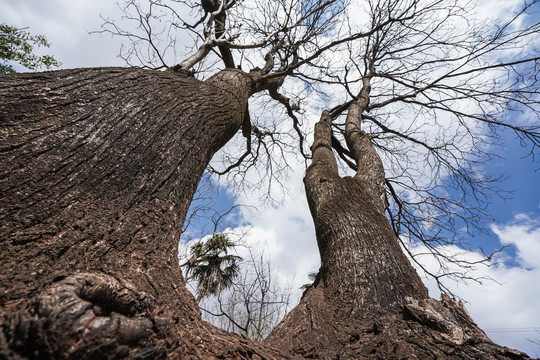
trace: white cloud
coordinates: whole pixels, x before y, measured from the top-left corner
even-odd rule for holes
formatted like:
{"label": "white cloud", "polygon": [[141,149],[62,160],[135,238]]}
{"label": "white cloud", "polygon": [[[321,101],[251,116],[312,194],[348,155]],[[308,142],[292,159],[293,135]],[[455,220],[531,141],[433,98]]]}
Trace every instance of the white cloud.
{"label": "white cloud", "polygon": [[36,49],[37,54],[51,54],[63,64],[62,68],[87,67],[101,66],[124,65],[124,62],[116,57],[119,51],[120,43],[117,39],[112,39],[108,36],[90,35],[89,31],[99,30],[102,22],[100,15],[120,18],[118,9],[113,1],[101,0],[52,0],[48,1],[34,0],[20,1],[0,0],[0,5],[3,15],[1,21],[20,28],[28,28],[29,33],[44,35],[51,44],[49,49]]}
{"label": "white cloud", "polygon": [[515,245],[517,252],[517,260],[524,268],[540,268],[540,219],[536,219],[527,214],[517,214],[513,222],[505,226],[493,225],[491,228],[495,234],[499,237],[502,245]]}
{"label": "white cloud", "polygon": [[[260,251],[264,250],[270,259],[273,270],[276,271],[278,279],[284,284],[288,281],[292,281],[292,289],[296,290],[302,285],[308,282],[308,273],[319,270],[320,262],[313,223],[303,189],[302,184],[303,169],[297,169],[287,181],[288,191],[290,195],[285,198],[279,207],[275,206],[269,206],[261,207],[257,198],[253,198],[250,194],[240,194],[238,202],[244,204],[259,206],[259,212],[246,214],[246,219],[250,225],[250,230],[243,239],[247,244],[256,248]],[[302,295],[299,289],[297,295]]]}
{"label": "white cloud", "polygon": [[[512,245],[508,250],[515,250],[517,257],[512,259],[507,252],[503,252],[497,263],[490,267],[480,266],[470,275],[477,277],[485,277],[493,279],[484,281],[480,284],[471,282],[465,284],[453,282],[446,283],[450,290],[467,302],[466,306],[472,317],[482,329],[486,330],[487,335],[498,344],[525,351],[532,356],[540,356],[540,348],[529,341],[530,338],[540,341],[540,307],[537,299],[540,299],[540,231],[540,215],[517,214],[512,222],[504,225],[492,225],[492,229],[499,239],[502,245]],[[438,297],[439,292],[433,280],[424,279],[432,297]],[[478,260],[481,255],[475,252],[466,252],[460,251],[460,257],[470,260]],[[433,271],[437,270],[433,263],[425,262],[426,266]],[[457,252],[457,248],[446,248],[452,252]],[[513,260],[511,264],[503,260]],[[530,331],[535,327],[539,331]]]}

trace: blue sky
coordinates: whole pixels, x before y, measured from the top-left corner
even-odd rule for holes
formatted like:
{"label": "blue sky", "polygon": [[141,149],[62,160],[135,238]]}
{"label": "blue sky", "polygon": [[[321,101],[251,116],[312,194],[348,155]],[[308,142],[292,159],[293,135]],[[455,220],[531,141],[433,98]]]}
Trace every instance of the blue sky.
{"label": "blue sky", "polygon": [[[503,144],[501,149],[496,152],[502,159],[495,159],[485,164],[486,171],[495,175],[503,175],[504,179],[500,184],[501,189],[511,192],[504,195],[505,199],[495,196],[491,198],[492,204],[489,205],[488,212],[495,221],[491,223],[499,225],[511,222],[517,214],[526,213],[533,217],[540,217],[540,159],[530,156],[530,143],[523,147],[513,131],[506,130],[502,136]],[[471,240],[471,246],[476,247],[482,246],[486,251],[495,251],[500,246],[494,234],[491,230],[488,235],[477,232]],[[512,246],[504,251],[513,255],[515,250]]]}
{"label": "blue sky", "polygon": [[[538,156],[535,160],[530,154],[530,143],[523,147],[513,131],[507,130],[501,135],[502,141],[501,149],[497,149],[497,154],[501,157],[487,161],[484,165],[484,170],[491,175],[504,177],[498,185],[503,191],[503,198],[496,196],[490,198],[490,202],[487,213],[495,220],[486,222],[485,227],[489,228],[489,224],[504,224],[510,222],[517,214],[526,213],[536,217],[540,216],[540,162]],[[478,247],[482,246],[487,250],[492,251],[497,249],[498,243],[494,240],[492,232],[486,234],[479,232],[474,232],[470,241],[471,247]],[[512,251],[511,247],[506,251]]]}
{"label": "blue sky", "polygon": [[[487,250],[500,247],[500,241],[516,241],[517,246],[509,246],[505,251],[504,263],[488,269],[480,268],[477,274],[492,276],[500,283],[487,282],[482,286],[475,284],[451,284],[456,293],[467,301],[467,306],[474,319],[485,329],[503,329],[487,333],[497,342],[512,347],[518,348],[535,356],[540,356],[540,348],[531,344],[526,338],[540,338],[540,334],[530,330],[536,327],[540,329],[540,307],[536,304],[540,294],[540,261],[533,262],[540,254],[531,258],[523,255],[540,243],[540,236],[536,232],[540,227],[540,170],[540,163],[525,157],[529,149],[521,147],[512,133],[504,133],[505,145],[500,154],[504,158],[485,164],[486,170],[506,174],[509,178],[500,185],[504,188],[513,191],[512,198],[505,202],[494,197],[489,210],[497,225],[498,235],[490,230],[489,235],[479,234],[471,242],[473,247],[482,246]],[[247,211],[244,218],[237,216],[229,217],[227,225],[231,233],[249,232],[243,239],[249,243],[267,248],[274,268],[282,279],[294,278],[296,287],[308,281],[307,272],[317,270],[319,262],[313,227],[302,188],[303,164],[296,164],[287,179],[288,195],[284,196],[280,206],[261,206],[257,199],[253,199],[253,194],[241,194],[234,200],[224,188],[220,188],[219,195],[214,200],[219,208],[228,209],[234,202],[256,207],[256,211]],[[63,68],[99,66],[121,66],[124,62],[116,57],[121,43],[107,36],[89,35],[88,31],[100,29],[100,15],[119,16],[113,2],[106,0],[23,0],[0,0],[0,22],[21,27],[29,27],[29,32],[45,35],[53,45],[44,52],[52,54],[63,63]],[[430,282],[431,296],[438,296]],[[508,240],[508,236],[517,236],[515,240]],[[473,252],[465,256],[475,256]]]}
{"label": "blue sky", "polygon": [[502,171],[508,178],[500,184],[501,186],[512,191],[511,199],[505,201],[494,199],[494,203],[490,207],[492,216],[502,223],[509,221],[518,213],[540,213],[540,159],[536,158],[536,160],[529,156],[530,147],[521,147],[519,140],[512,131],[506,131],[504,138],[504,148],[500,154],[503,158],[501,161],[494,161],[493,164],[488,164],[488,169],[497,172]]}

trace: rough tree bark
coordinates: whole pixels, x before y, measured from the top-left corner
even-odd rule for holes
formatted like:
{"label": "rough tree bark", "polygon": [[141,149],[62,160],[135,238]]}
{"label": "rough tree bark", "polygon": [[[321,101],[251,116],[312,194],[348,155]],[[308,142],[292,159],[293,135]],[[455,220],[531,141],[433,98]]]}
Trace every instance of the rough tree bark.
{"label": "rough tree bark", "polygon": [[314,220],[321,261],[321,267],[313,286],[306,291],[298,306],[291,311],[265,341],[270,345],[285,351],[295,358],[340,359],[528,359],[526,354],[494,344],[469,316],[463,304],[443,295],[442,302],[429,298],[427,290],[401,249],[395,234],[385,216],[384,173],[382,162],[366,133],[361,130],[361,115],[369,102],[370,78],[366,78],[358,99],[351,104],[347,113],[345,134],[348,147],[356,162],[358,169],[354,177],[340,177],[331,144],[331,115],[325,110],[315,128],[314,142],[312,146],[313,160],[306,172],[304,180],[308,202]]}
{"label": "rough tree bark", "polygon": [[223,332],[202,322],[196,302],[186,288],[178,265],[177,248],[182,224],[196,186],[212,155],[236,133],[244,120],[248,97],[254,91],[251,77],[239,71],[224,71],[205,82],[177,73],[105,68],[2,76],[0,83],[0,248],[1,254],[0,293],[0,358],[126,358],[253,358],[255,353],[267,358],[281,358],[277,353],[249,340]]}
{"label": "rough tree bark", "polygon": [[325,112],[316,128],[312,162],[305,176],[306,190],[315,225],[323,264],[315,284],[264,344],[221,331],[203,322],[196,303],[185,287],[177,259],[177,245],[183,221],[196,186],[212,155],[242,127],[249,95],[263,88],[253,83],[253,76],[236,70],[223,71],[205,82],[177,73],[122,69],[80,69],[46,73],[3,76],[0,83],[0,253],[0,358],[154,359],[159,358],[205,359],[360,358],[527,358],[524,354],[494,345],[468,316],[463,306],[446,297],[440,302],[429,298],[426,290],[400,248],[384,214],[383,166],[367,135],[360,130],[362,110],[369,100],[369,80],[357,100],[348,110],[346,139],[360,169],[354,177],[340,178],[331,148],[330,115]]}

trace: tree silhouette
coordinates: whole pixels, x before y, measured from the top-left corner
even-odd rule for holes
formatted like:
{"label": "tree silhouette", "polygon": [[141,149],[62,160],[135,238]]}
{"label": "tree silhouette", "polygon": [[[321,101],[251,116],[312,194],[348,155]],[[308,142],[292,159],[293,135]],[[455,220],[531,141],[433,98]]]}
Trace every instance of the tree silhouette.
{"label": "tree silhouette", "polygon": [[197,282],[197,292],[199,301],[203,298],[209,295],[218,295],[225,289],[229,288],[239,273],[239,263],[243,259],[239,256],[230,254],[230,251],[237,245],[224,234],[214,234],[211,238],[206,241],[199,240],[194,244],[190,246],[190,259],[182,265],[186,267],[186,280],[195,279]]}

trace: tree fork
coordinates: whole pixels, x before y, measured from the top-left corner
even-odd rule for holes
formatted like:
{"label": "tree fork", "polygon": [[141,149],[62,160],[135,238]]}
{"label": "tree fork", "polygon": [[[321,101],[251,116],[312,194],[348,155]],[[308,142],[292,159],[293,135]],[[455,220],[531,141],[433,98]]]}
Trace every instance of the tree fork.
{"label": "tree fork", "polygon": [[372,155],[355,157],[363,161],[357,169],[372,169],[376,176],[339,177],[331,146],[331,116],[325,111],[316,129],[313,162],[306,172],[305,185],[323,264],[313,287],[263,344],[221,331],[203,322],[193,296],[187,291],[178,263],[177,244],[185,215],[199,179],[213,154],[241,128],[249,95],[267,86],[254,75],[235,70],[222,71],[205,82],[174,72],[157,72],[132,69],[78,69],[47,73],[6,76],[0,84],[0,139],[0,192],[0,246],[3,270],[0,280],[0,355],[5,358],[91,358],[98,355],[110,358],[249,358],[286,359],[277,348],[296,358],[396,358],[406,354],[420,358],[528,358],[525,354],[494,345],[467,315],[462,305],[444,296],[441,302],[432,299],[402,252],[370,184],[382,175],[368,135],[358,131],[359,152]]}
{"label": "tree fork", "polygon": [[[396,359],[405,356],[422,359],[479,359],[528,359],[526,354],[493,344],[469,316],[462,304],[444,295],[440,301],[429,298],[427,290],[404,254],[380,204],[378,188],[373,182],[384,177],[381,161],[372,145],[368,135],[356,127],[354,137],[347,142],[358,163],[359,170],[354,177],[339,177],[331,145],[331,116],[325,111],[315,129],[315,136],[312,148],[313,161],[306,171],[304,182],[309,206],[314,220],[321,261],[321,267],[314,283],[304,294],[298,306],[291,311],[265,341],[269,345],[282,349],[295,358]],[[346,116],[349,123],[353,120],[359,125],[360,108],[353,102],[353,111]],[[365,101],[362,96],[356,101]]]}

